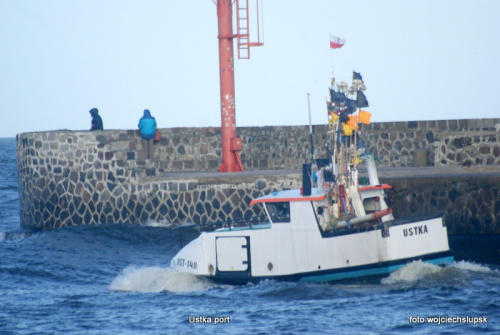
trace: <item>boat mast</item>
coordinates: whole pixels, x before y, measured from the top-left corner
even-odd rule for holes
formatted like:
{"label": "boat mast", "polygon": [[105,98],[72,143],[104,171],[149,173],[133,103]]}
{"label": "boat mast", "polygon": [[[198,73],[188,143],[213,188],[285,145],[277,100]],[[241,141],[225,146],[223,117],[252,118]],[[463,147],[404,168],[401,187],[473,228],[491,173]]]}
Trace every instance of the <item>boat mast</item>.
{"label": "boat mast", "polygon": [[313,163],[315,158],[314,151],[313,128],[312,130],[311,108],[310,105],[310,93],[307,94],[308,105],[309,123],[310,136],[311,152],[311,163]]}

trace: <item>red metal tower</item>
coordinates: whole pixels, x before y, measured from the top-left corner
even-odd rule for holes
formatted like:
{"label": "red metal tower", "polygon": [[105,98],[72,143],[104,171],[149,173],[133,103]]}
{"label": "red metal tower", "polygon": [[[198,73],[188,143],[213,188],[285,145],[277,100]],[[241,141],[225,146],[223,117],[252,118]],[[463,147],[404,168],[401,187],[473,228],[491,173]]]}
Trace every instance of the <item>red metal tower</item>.
{"label": "red metal tower", "polygon": [[239,172],[244,170],[239,154],[242,149],[242,140],[236,136],[235,103],[234,64],[233,39],[238,37],[238,56],[245,59],[249,59],[249,47],[254,46],[263,45],[259,42],[253,43],[249,43],[248,10],[248,0],[236,0],[237,18],[237,34],[233,34],[232,19],[232,0],[218,0],[217,5],[218,27],[219,53],[220,87],[221,115],[222,157],[222,163],[220,166],[220,172]]}

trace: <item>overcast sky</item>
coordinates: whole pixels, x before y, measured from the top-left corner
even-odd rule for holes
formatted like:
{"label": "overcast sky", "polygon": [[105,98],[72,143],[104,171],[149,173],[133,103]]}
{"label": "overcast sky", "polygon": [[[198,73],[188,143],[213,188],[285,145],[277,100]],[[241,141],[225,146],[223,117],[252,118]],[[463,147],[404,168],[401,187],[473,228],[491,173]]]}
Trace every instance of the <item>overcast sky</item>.
{"label": "overcast sky", "polygon": [[[500,0],[370,0],[350,1],[320,0],[263,0],[260,13],[264,46],[251,49],[251,60],[236,60],[236,126],[299,125],[308,123],[307,93],[310,93],[313,125],[327,122],[325,102],[333,70],[337,81],[351,82],[353,70],[361,74],[367,87],[365,94],[369,102],[373,121],[398,121],[476,118],[495,118],[500,116],[497,106],[500,44]],[[0,0],[0,137],[12,137],[21,132],[63,129],[85,130],[90,128],[90,108],[98,107],[106,129],[135,129],[144,109],[150,109],[160,128],[220,126],[217,24],[216,7],[211,0],[172,1],[161,0]],[[329,49],[329,33],[347,40],[342,49]]]}

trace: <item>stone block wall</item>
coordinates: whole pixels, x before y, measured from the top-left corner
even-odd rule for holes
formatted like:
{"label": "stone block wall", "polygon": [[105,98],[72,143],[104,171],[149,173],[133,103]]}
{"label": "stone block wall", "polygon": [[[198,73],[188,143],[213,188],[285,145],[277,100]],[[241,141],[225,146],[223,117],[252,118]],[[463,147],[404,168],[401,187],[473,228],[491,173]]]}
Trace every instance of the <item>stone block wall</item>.
{"label": "stone block wall", "polygon": [[382,177],[381,182],[388,183],[394,188],[390,197],[391,205],[395,217],[403,217],[425,213],[439,211],[443,212],[449,235],[458,235],[500,234],[500,177],[454,177],[450,176],[437,178],[408,178],[396,180],[384,180]]}
{"label": "stone block wall", "polygon": [[473,119],[471,120],[451,120],[395,122],[373,123],[369,125],[360,125],[360,134],[366,142],[368,150],[376,155],[380,161],[379,166],[413,166],[413,152],[418,149],[426,149],[428,153],[429,166],[445,166],[450,165],[465,166],[500,165],[500,119]]}
{"label": "stone block wall", "polygon": [[[220,180],[211,183],[201,178],[191,178],[188,172],[219,170],[221,149],[219,128],[161,128],[162,141],[154,145],[154,160],[144,160],[139,132],[135,130],[73,131],[59,131],[37,132],[19,134],[17,140],[17,154],[22,226],[53,228],[70,225],[122,222],[141,223],[151,220],[166,220],[177,223],[184,221],[198,222],[227,220],[258,213],[248,207],[251,198],[279,189],[300,187],[300,175],[263,176],[243,181],[231,182]],[[500,164],[499,149],[500,119],[462,120],[374,123],[362,126],[360,134],[365,139],[368,149],[378,157],[382,166],[408,166],[413,164],[413,150],[421,148],[428,149],[431,165],[469,165]],[[247,171],[269,169],[298,169],[310,156],[309,130],[308,126],[279,126],[275,127],[238,127],[238,135],[243,141],[242,161]],[[328,128],[324,125],[314,126],[315,133],[314,140],[317,158],[324,155]],[[168,172],[183,171],[188,173],[181,178],[169,179]]]}
{"label": "stone block wall", "polygon": [[[310,156],[309,128],[305,126],[272,126],[267,127],[238,127],[238,136],[242,139],[243,149],[240,153],[243,164],[246,170],[270,169],[298,169]],[[181,128],[161,129],[162,141],[155,146],[155,160],[159,169],[163,171],[213,171],[219,169],[221,153],[221,135],[220,128]],[[315,126],[317,130],[316,140],[322,149],[326,140],[326,126]],[[137,158],[143,158],[140,154]],[[326,151],[322,150],[321,155]]]}
{"label": "stone block wall", "polygon": [[144,160],[139,147],[140,139],[135,131],[78,132],[58,131],[22,134],[18,136],[17,146],[21,225],[34,228],[49,229],[67,226],[123,222],[140,224],[152,220],[169,222],[174,224],[228,221],[246,217],[263,215],[259,207],[248,207],[251,199],[281,189],[299,187],[300,175],[253,177],[249,179],[231,177],[195,178],[188,174],[180,178],[157,177],[164,171],[157,161]]}

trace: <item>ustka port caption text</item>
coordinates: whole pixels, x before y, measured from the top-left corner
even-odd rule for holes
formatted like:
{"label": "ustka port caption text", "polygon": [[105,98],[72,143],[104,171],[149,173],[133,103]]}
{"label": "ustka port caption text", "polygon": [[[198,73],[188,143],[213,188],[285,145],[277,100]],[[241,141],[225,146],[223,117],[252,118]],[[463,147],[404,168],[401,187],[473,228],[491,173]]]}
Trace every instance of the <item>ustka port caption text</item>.
{"label": "ustka port caption text", "polygon": [[213,325],[222,324],[226,324],[230,323],[230,318],[229,316],[223,317],[200,316],[189,316],[188,321],[192,324],[215,324]]}

